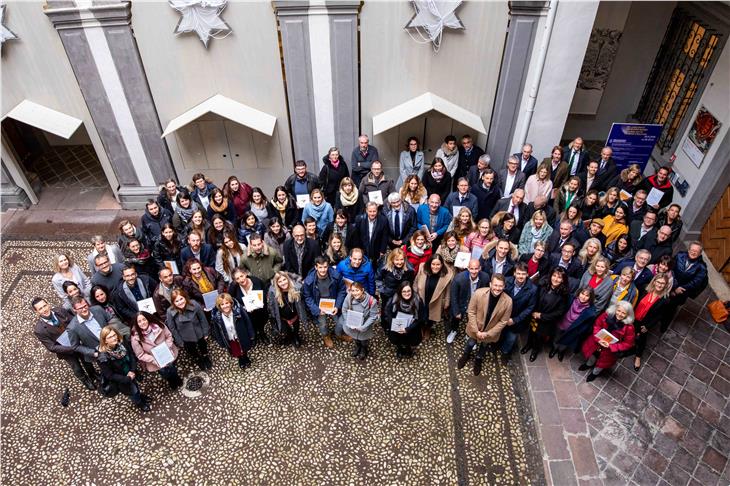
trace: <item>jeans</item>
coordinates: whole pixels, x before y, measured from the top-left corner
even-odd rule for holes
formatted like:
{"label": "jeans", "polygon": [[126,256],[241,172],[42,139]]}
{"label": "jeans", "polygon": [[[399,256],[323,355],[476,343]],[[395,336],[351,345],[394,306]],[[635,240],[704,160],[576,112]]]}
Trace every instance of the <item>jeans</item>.
{"label": "jeans", "polygon": [[506,326],[503,330],[500,337],[499,344],[500,350],[502,354],[507,355],[511,354],[517,341],[519,336],[519,332],[518,332],[510,326]]}
{"label": "jeans", "polygon": [[86,379],[93,380],[98,379],[98,375],[92,363],[85,360],[81,354],[78,353],[74,353],[69,355],[64,355],[62,359],[70,366],[75,376],[83,383]]}
{"label": "jeans", "polygon": [[321,312],[317,319],[319,331],[321,336],[329,335],[329,325],[331,321],[335,321],[335,332],[336,336],[341,336],[343,332],[342,327],[339,323],[340,320],[335,316],[327,315]]}
{"label": "jeans", "polygon": [[470,354],[476,345],[477,349],[475,359],[479,360],[483,360],[486,354],[489,347],[489,343],[478,343],[474,338],[469,338],[464,348],[463,353],[466,355]]}

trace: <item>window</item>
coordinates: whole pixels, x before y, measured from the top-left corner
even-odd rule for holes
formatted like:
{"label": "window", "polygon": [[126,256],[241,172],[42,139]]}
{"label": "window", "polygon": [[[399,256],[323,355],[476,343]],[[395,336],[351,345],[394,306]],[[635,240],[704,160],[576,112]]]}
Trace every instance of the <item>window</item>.
{"label": "window", "polygon": [[640,122],[661,124],[665,127],[656,145],[663,154],[672,149],[677,137],[680,133],[680,126],[696,95],[704,77],[708,74],[719,51],[718,46],[721,38],[721,34],[680,6],[675,9],[656,58],[634,117]]}

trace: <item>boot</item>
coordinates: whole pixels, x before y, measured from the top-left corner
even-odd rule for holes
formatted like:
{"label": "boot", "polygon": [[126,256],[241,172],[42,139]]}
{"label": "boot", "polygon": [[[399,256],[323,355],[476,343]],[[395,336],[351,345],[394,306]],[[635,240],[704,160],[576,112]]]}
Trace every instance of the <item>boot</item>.
{"label": "boot", "polygon": [[199,357],[197,361],[198,368],[202,371],[206,370],[206,366],[207,364],[205,360],[205,357]]}
{"label": "boot", "polygon": [[302,344],[302,341],[298,333],[295,333],[293,336],[293,343],[295,348],[300,348]]}
{"label": "boot", "polygon": [[347,343],[351,343],[353,340],[349,335],[343,334],[339,336],[336,337],[341,341]]}
{"label": "boot", "polygon": [[482,368],[482,359],[478,358],[475,358],[474,363],[473,373],[475,376],[479,376],[481,372]]}
{"label": "boot", "polygon": [[430,327],[427,327],[423,328],[423,340],[424,342],[430,339],[431,335],[431,329]]}
{"label": "boot", "polygon": [[549,358],[552,359],[557,353],[558,352],[556,348],[555,347],[551,347],[549,354]]}
{"label": "boot", "polygon": [[172,390],[176,390],[183,384],[183,380],[182,379],[179,375],[176,375],[171,377],[171,378],[167,380],[169,385]]}
{"label": "boot", "polygon": [[521,347],[520,353],[522,354],[526,354],[531,348],[531,346],[529,342],[522,348]]}
{"label": "boot", "polygon": [[363,343],[360,348],[360,351],[357,357],[360,361],[365,360],[368,354],[368,347],[367,343]]}
{"label": "boot", "polygon": [[96,389],[96,385],[93,383],[91,379],[85,377],[80,380],[82,384],[86,387],[87,390],[91,390],[92,391]]}
{"label": "boot", "polygon": [[334,346],[334,344],[330,335],[324,335],[323,338],[323,342],[325,347],[328,348],[333,348]]}
{"label": "boot", "polygon": [[396,357],[399,361],[403,359],[405,355],[403,348],[399,346],[396,351]]}
{"label": "boot", "polygon": [[203,358],[203,359],[205,366],[205,370],[209,370],[211,369],[213,365],[209,355],[205,355]]}
{"label": "boot", "polygon": [[558,358],[558,361],[562,362],[564,358],[565,354],[565,350],[561,351],[560,350],[557,354]]}
{"label": "boot", "polygon": [[140,409],[143,412],[149,412],[151,409],[149,403],[143,400],[136,404],[136,407]]}
{"label": "boot", "polygon": [[357,357],[360,353],[361,348],[361,344],[360,341],[355,341],[355,346],[351,354],[352,357]]}
{"label": "boot", "polygon": [[470,353],[463,353],[457,362],[457,368],[460,369],[464,368],[470,357]]}

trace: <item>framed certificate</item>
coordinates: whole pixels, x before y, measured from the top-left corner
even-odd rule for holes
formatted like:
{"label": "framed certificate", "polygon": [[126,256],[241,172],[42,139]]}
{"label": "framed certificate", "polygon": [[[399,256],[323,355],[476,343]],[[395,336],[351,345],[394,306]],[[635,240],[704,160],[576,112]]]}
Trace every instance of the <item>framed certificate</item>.
{"label": "framed certificate", "polygon": [[146,312],[151,314],[155,314],[157,312],[155,306],[153,298],[149,298],[137,301],[138,310],[141,312]]}
{"label": "framed certificate", "polygon": [[346,326],[352,329],[358,330],[362,330],[364,319],[364,315],[362,312],[351,310],[347,311]]}
{"label": "framed certificate", "polygon": [[332,315],[336,308],[336,299],[321,298],[319,302],[319,308],[321,312],[325,314]]}
{"label": "framed certificate", "polygon": [[298,208],[303,209],[306,205],[306,204],[310,202],[310,196],[305,194],[306,195],[297,195],[296,198],[296,203]]}

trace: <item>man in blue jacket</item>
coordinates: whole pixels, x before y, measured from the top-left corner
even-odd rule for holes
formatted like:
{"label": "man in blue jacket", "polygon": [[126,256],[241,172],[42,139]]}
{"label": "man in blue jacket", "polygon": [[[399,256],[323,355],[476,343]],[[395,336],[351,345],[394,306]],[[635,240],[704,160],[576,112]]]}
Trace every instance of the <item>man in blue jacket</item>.
{"label": "man in blue jacket", "polygon": [[[334,346],[328,327],[328,318],[333,319],[337,316],[346,296],[346,289],[342,278],[336,270],[329,266],[328,261],[324,256],[318,256],[315,260],[315,268],[312,269],[304,280],[302,290],[306,306],[313,318],[317,319],[319,328],[325,347],[330,348]],[[320,299],[335,299],[335,304],[331,314],[326,314],[320,310]],[[349,337],[341,333],[337,337],[344,341],[349,341]]]}
{"label": "man in blue jacket", "polygon": [[417,211],[417,225],[419,230],[426,226],[430,234],[429,239],[433,248],[436,248],[452,220],[451,213],[445,207],[441,206],[441,200],[439,194],[432,194],[428,199],[427,204],[421,204]]}
{"label": "man in blue jacket", "polygon": [[662,332],[667,330],[679,307],[685,304],[688,299],[697,297],[706,288],[708,284],[707,266],[702,257],[702,244],[698,241],[692,241],[688,247],[688,251],[682,251],[677,253],[673,270],[673,287],[669,297],[668,309],[662,320],[661,327]]}
{"label": "man in blue jacket", "polygon": [[343,278],[352,282],[358,282],[363,285],[368,294],[375,297],[375,277],[373,268],[371,263],[360,248],[353,248],[350,252],[349,256],[340,262],[337,266],[337,271]]}
{"label": "man in blue jacket", "polygon": [[514,275],[506,279],[505,293],[511,297],[513,303],[511,317],[506,327],[503,329],[499,343],[499,347],[502,355],[506,360],[509,360],[514,347],[520,333],[524,332],[529,324],[531,314],[536,304],[537,298],[537,287],[528,277],[528,270],[525,263],[519,261],[514,268]]}
{"label": "man in blue jacket", "polygon": [[449,345],[453,342],[457,334],[460,323],[467,315],[467,311],[470,300],[473,294],[477,289],[489,286],[490,278],[486,272],[482,271],[479,259],[470,259],[467,270],[460,273],[454,277],[451,287],[451,303],[450,307],[452,319],[446,322],[449,332],[446,339]]}

